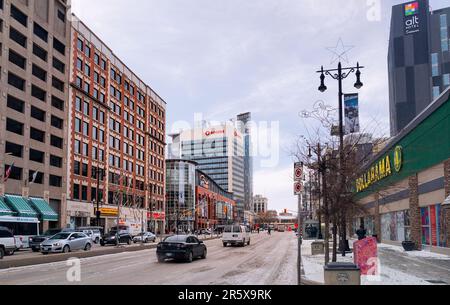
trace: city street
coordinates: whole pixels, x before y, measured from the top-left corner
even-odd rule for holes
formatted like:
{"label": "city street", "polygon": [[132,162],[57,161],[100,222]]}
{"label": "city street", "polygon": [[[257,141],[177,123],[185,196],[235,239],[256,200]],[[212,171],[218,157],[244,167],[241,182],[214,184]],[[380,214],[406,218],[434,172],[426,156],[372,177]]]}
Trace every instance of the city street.
{"label": "city street", "polygon": [[230,247],[224,248],[220,240],[212,240],[204,242],[208,248],[208,255],[206,260],[196,260],[191,264],[171,261],[161,264],[157,262],[155,249],[136,252],[102,256],[81,260],[81,281],[74,283],[68,282],[66,274],[70,267],[64,262],[9,269],[0,271],[0,285],[34,284],[38,285],[67,284],[85,284],[89,285],[118,284],[132,284],[199,285],[246,284],[259,285],[287,285],[296,284],[297,242],[295,234],[291,232],[281,233],[274,232],[271,237],[266,233],[252,234],[252,244],[244,248],[240,247]]}

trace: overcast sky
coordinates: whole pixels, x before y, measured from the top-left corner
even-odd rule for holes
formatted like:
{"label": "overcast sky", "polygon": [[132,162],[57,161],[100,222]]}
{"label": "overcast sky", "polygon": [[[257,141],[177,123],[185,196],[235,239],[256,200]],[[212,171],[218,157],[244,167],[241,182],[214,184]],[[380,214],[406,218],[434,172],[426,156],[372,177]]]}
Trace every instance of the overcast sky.
{"label": "overcast sky", "polygon": [[[219,121],[235,117],[239,113],[251,111],[255,122],[279,122],[279,147],[280,159],[276,166],[264,167],[259,157],[255,161],[255,193],[269,197],[269,209],[280,209],[298,210],[292,187],[293,167],[289,149],[298,136],[307,134],[306,127],[315,123],[299,118],[299,111],[312,109],[314,103],[320,99],[333,106],[337,106],[337,82],[328,80],[327,85],[329,89],[324,95],[317,90],[319,79],[315,72],[322,65],[331,69],[332,54],[326,48],[335,46],[341,37],[345,45],[354,47],[348,54],[349,64],[354,65],[358,61],[367,68],[363,70],[362,81],[365,85],[360,92],[361,127],[369,129],[376,121],[378,134],[389,134],[388,88],[387,81],[387,51],[391,6],[405,1],[390,0],[210,0],[72,0],[74,13],[84,21],[123,61],[167,102],[168,134],[172,131],[173,124],[178,121],[194,122],[194,113],[202,113],[205,119]],[[448,0],[431,0],[430,4],[434,10],[448,5]],[[353,75],[344,85],[344,92],[355,92]]]}

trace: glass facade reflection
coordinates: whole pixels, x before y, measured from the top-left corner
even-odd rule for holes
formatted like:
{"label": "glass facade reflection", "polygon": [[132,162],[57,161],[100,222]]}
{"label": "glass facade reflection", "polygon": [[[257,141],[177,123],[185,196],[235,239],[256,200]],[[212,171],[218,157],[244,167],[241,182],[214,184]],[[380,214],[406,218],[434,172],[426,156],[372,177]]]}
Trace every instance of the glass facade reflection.
{"label": "glass facade reflection", "polygon": [[176,232],[178,227],[179,232],[186,232],[194,230],[195,220],[195,214],[196,204],[195,200],[196,170],[196,164],[197,163],[185,160],[167,160],[166,173],[166,209],[167,227],[170,232]]}

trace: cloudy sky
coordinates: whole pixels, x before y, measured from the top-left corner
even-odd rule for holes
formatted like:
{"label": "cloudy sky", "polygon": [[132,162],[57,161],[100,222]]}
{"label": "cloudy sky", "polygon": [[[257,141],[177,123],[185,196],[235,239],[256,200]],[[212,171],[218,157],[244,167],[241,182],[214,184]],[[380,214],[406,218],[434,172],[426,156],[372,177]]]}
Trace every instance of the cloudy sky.
{"label": "cloudy sky", "polygon": [[[138,75],[166,100],[168,107],[168,134],[176,122],[185,121],[194,124],[194,113],[201,113],[206,120],[220,121],[230,119],[243,112],[252,112],[253,119],[257,124],[273,126],[280,139],[271,140],[276,146],[270,156],[278,162],[263,162],[268,156],[255,158],[255,192],[269,197],[269,208],[297,210],[295,198],[292,193],[292,158],[289,151],[298,136],[306,135],[313,122],[299,118],[299,111],[312,109],[314,102],[321,100],[330,105],[337,106],[337,93],[336,82],[328,81],[327,85],[329,89],[325,94],[318,93],[319,79],[315,72],[322,65],[331,69],[332,54],[326,48],[336,46],[340,37],[346,46],[355,46],[348,54],[349,64],[356,64],[357,60],[366,67],[361,78],[365,85],[360,92],[361,124],[363,129],[376,123],[378,133],[388,135],[389,131],[387,72],[387,51],[391,6],[405,1],[392,0],[192,0],[73,0],[73,12],[79,17]],[[447,0],[431,0],[431,7],[436,9],[447,6]],[[353,77],[344,84],[344,92],[354,92]]]}

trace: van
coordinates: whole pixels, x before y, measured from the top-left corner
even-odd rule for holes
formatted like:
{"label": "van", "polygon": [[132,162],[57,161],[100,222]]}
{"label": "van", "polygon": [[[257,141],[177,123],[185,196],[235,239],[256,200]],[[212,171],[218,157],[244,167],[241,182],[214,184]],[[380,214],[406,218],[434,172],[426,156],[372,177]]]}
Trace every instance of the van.
{"label": "van", "polygon": [[230,226],[225,226],[223,233],[222,242],[223,242],[223,246],[226,247],[230,244],[231,245],[239,245],[243,247],[245,247],[245,245],[250,245],[251,241],[250,230],[248,227],[240,225],[228,225]]}

